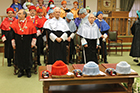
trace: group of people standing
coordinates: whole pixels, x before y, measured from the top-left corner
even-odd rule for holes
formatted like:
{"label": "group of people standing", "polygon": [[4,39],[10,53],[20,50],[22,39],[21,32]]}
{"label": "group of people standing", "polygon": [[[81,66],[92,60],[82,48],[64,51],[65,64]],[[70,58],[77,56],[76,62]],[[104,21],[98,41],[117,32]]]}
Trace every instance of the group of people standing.
{"label": "group of people standing", "polygon": [[[32,48],[37,45],[37,59],[38,65],[41,65],[40,60],[40,54],[42,53],[43,49],[43,48],[44,41],[49,50],[48,60],[48,64],[53,64],[56,60],[61,60],[67,64],[66,59],[67,54],[66,50],[66,46],[69,45],[70,47],[70,63],[74,63],[72,61],[72,55],[75,55],[75,49],[74,38],[76,34],[81,37],[81,44],[83,47],[83,59],[81,63],[85,63],[89,61],[93,61],[97,63],[98,65],[97,54],[96,56],[98,47],[99,48],[103,59],[105,63],[108,63],[107,60],[106,39],[108,35],[108,31],[110,28],[108,24],[103,20],[103,14],[100,10],[97,14],[93,13],[88,13],[86,8],[84,8],[78,9],[78,3],[76,0],[73,4],[74,8],[70,10],[66,7],[67,3],[65,0],[60,4],[62,4],[62,8],[56,7],[53,0],[49,0],[49,8],[48,8],[44,10],[43,7],[45,8],[43,5],[43,0],[38,0],[39,4],[37,7],[31,5],[29,8],[27,5],[28,11],[24,9],[14,9],[16,7],[11,7],[6,10],[8,17],[5,18],[1,24],[0,27],[2,31],[2,40],[5,44],[5,58],[7,58],[8,66],[11,66],[11,59],[13,59],[13,52],[15,49],[15,57],[14,64],[18,66],[19,70],[19,72],[18,77],[22,77],[24,75],[24,71],[26,71],[27,75],[27,77],[31,77],[31,68],[33,63],[32,58]],[[15,13],[17,13],[17,17],[15,19]],[[18,0],[13,0],[17,3]],[[88,6],[88,10],[89,12],[89,8]],[[17,11],[18,10],[18,12],[14,12]],[[28,1],[27,4],[28,5]]]}

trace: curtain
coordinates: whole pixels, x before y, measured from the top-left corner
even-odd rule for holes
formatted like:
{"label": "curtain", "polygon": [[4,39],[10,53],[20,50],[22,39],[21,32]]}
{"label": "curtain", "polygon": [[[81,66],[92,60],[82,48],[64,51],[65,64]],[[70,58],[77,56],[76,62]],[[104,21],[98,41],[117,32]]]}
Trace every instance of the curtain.
{"label": "curtain", "polygon": [[132,7],[135,0],[120,0],[120,5],[121,11],[130,11]]}
{"label": "curtain", "polygon": [[129,13],[129,17],[137,17],[136,12],[138,10],[140,10],[140,0],[135,0],[135,1],[132,8],[131,9]]}

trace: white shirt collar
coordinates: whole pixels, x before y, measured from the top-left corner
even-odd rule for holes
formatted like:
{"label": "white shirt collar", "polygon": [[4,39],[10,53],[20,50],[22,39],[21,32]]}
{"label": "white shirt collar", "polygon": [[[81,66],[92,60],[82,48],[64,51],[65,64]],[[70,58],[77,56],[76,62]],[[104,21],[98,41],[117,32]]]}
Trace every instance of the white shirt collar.
{"label": "white shirt collar", "polygon": [[32,18],[35,18],[35,16],[31,17],[33,16],[29,16]]}
{"label": "white shirt collar", "polygon": [[24,23],[26,19],[26,17],[24,20],[21,20],[19,21]]}

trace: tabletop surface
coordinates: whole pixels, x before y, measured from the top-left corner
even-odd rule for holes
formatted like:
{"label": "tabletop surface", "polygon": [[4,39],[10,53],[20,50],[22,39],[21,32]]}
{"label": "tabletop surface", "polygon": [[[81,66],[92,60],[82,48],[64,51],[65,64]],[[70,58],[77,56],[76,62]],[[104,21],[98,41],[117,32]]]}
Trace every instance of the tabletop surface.
{"label": "tabletop surface", "polygon": [[[107,75],[103,76],[98,77],[100,76],[95,77],[97,76],[91,77],[83,77],[83,76],[79,78],[75,76],[73,77],[75,78],[52,78],[50,77],[47,79],[42,78],[41,73],[41,71],[45,70],[49,70],[46,68],[50,66],[51,65],[45,66],[39,66],[38,70],[39,76],[39,81],[58,81],[73,80],[89,80],[96,79],[94,80],[99,79],[119,79],[123,78],[121,79],[126,78],[132,78],[139,77],[139,75],[137,74],[133,75],[135,74],[129,75],[123,75],[117,76],[119,75],[113,76],[112,76],[105,72],[106,67],[105,66],[101,64],[102,65],[99,65],[100,72],[101,70],[103,72]],[[71,73],[74,69],[72,65],[68,65],[68,69]],[[108,63],[107,67],[109,65]]]}

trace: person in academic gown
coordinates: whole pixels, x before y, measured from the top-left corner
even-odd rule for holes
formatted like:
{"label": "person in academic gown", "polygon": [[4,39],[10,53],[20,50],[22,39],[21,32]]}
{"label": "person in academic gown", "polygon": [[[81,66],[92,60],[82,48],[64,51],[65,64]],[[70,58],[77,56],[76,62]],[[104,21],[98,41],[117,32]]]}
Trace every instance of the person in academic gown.
{"label": "person in academic gown", "polygon": [[32,0],[26,0],[26,1],[23,5],[23,7],[25,10],[29,8],[26,6],[26,3],[30,2],[32,7],[33,6],[35,5],[32,3]]}
{"label": "person in academic gown", "polygon": [[47,14],[50,9],[50,5],[55,3],[54,2],[53,0],[49,0],[48,7],[46,8]]}
{"label": "person in academic gown", "polygon": [[79,10],[79,14],[81,15],[81,21],[79,25],[79,29],[81,26],[81,25],[88,21],[88,17],[89,15],[86,10],[87,9],[83,8]]}
{"label": "person in academic gown", "polygon": [[48,25],[44,25],[44,27],[48,32],[48,37],[50,38],[49,45],[50,46],[49,49],[49,53],[48,62],[49,64],[53,64],[56,60],[61,60],[66,63],[66,42],[65,42],[67,39],[67,33],[65,32],[70,31],[69,27],[67,25],[66,21],[60,17],[60,8],[58,7],[57,6],[54,10],[54,15],[55,17],[50,20],[47,24]]}
{"label": "person in academic gown", "polygon": [[22,5],[20,4],[18,0],[14,0],[14,2],[10,7],[14,9],[14,11],[18,12],[17,11],[21,9],[22,9]]}
{"label": "person in academic gown", "polygon": [[[100,39],[100,44],[101,48],[100,53],[102,56],[103,61],[104,60],[105,63],[109,63],[107,61],[107,54],[106,43],[106,39],[108,36],[108,32],[110,28],[110,27],[103,18],[103,12],[99,11],[98,11],[96,16],[97,18],[95,21],[96,25],[97,24],[102,35]],[[103,48],[104,48],[104,49],[103,50]],[[105,59],[103,59],[103,58],[104,58]]]}
{"label": "person in academic gown", "polygon": [[[135,57],[137,58],[133,60],[136,62],[139,62],[138,58],[140,57],[140,11],[138,10],[136,11],[137,15],[137,19],[134,23],[131,28],[131,32],[133,36],[133,39],[131,47],[130,54],[129,55],[133,57]],[[139,66],[140,66],[140,63],[136,64]]]}
{"label": "person in academic gown", "polygon": [[[52,9],[50,9],[47,14],[48,14],[49,17],[48,20],[45,21],[43,28],[46,29],[45,26],[46,28],[46,26],[53,17],[54,19],[54,10]],[[47,49],[49,46],[48,47],[50,40],[49,41],[50,38],[48,36],[49,31],[48,33],[47,30],[45,31],[43,31],[42,36],[43,34],[43,39],[46,44]],[[46,36],[47,36],[47,37],[46,38]]]}
{"label": "person in academic gown", "polygon": [[37,11],[40,7],[43,11],[43,16],[45,17],[47,13],[46,11],[46,7],[44,5],[43,7],[43,2],[45,1],[42,0],[38,0],[39,7],[38,5],[36,8]]}
{"label": "person in academic gown", "polygon": [[36,20],[35,25],[37,28],[37,44],[36,42],[37,48],[37,59],[38,65],[41,65],[40,60],[40,54],[44,53],[43,52],[44,45],[43,44],[43,37],[42,39],[43,35],[42,34],[44,30],[43,27],[44,24],[47,19],[42,15],[43,13],[42,9],[38,9],[37,12],[37,16]]}
{"label": "person in academic gown", "polygon": [[98,47],[99,43],[99,39],[101,36],[101,34],[97,25],[94,21],[96,18],[93,14],[90,14],[88,18],[88,21],[83,24],[82,25],[78,30],[77,33],[80,37],[81,35],[81,43],[83,47],[83,59],[85,63],[91,61],[93,61],[97,63],[98,65],[98,62],[96,52],[96,48]]}
{"label": "person in academic gown", "polygon": [[78,16],[74,21],[76,25],[77,29],[78,28],[81,22],[81,14],[79,14],[79,11],[77,12]]}
{"label": "person in academic gown", "polygon": [[7,58],[8,66],[11,66],[11,59],[13,59],[13,48],[11,42],[12,38],[12,34],[11,27],[10,27],[14,21],[15,19],[16,18],[12,16],[14,16],[14,9],[12,8],[8,8],[7,11],[8,18],[7,16],[3,21],[0,26],[0,28],[2,32],[2,40],[5,44],[4,49],[5,58]]}
{"label": "person in academic gown", "polygon": [[[52,10],[56,7],[53,3],[52,5],[51,3],[50,8],[49,10]],[[47,19],[49,19],[49,12],[50,11],[48,11],[45,17]]]}
{"label": "person in academic gown", "polygon": [[69,9],[65,6],[67,6],[67,2],[64,0],[61,2],[62,8],[61,6],[61,10],[60,17],[63,18],[65,18],[66,17],[65,10],[67,10]]}
{"label": "person in academic gown", "polygon": [[36,14],[36,7],[34,6],[30,6],[29,9],[30,15],[26,17],[26,19],[31,20],[35,26],[37,17]]}
{"label": "person in academic gown", "polygon": [[67,32],[68,35],[67,44],[70,48],[70,54],[69,59],[70,63],[73,63],[72,59],[72,55],[76,54],[75,53],[75,48],[74,39],[73,41],[77,28],[76,30],[76,26],[73,20],[73,15],[70,11],[68,14],[67,12],[66,21],[66,22],[70,30],[70,31]]}
{"label": "person in academic gown", "polygon": [[12,23],[11,27],[13,31],[13,34],[12,45],[15,50],[15,65],[18,66],[19,70],[19,72],[18,77],[22,77],[24,74],[24,70],[26,71],[27,77],[31,77],[31,68],[33,63],[32,58],[32,48],[35,46],[36,42],[36,34],[37,32],[35,26],[34,26],[32,21],[27,19],[26,20],[27,12],[26,14],[25,10],[21,9],[18,13],[18,17],[19,19],[13,22],[13,25]]}
{"label": "person in academic gown", "polygon": [[74,3],[73,1],[73,6],[74,6],[71,10],[71,11],[73,14],[75,20],[78,16],[78,13],[77,12],[79,11],[78,6],[78,2],[76,0]]}

